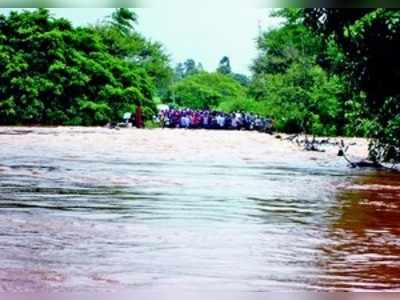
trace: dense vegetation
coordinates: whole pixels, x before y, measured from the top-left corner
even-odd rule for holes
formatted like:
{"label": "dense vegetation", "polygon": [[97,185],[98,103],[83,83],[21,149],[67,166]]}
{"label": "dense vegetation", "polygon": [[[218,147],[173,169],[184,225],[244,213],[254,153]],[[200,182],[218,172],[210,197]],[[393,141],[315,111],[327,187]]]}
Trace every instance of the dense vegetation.
{"label": "dense vegetation", "polygon": [[328,62],[325,68],[337,74],[343,75],[352,89],[363,92],[366,96],[359,106],[361,111],[365,111],[369,120],[368,135],[373,138],[370,149],[371,157],[376,160],[382,160],[396,162],[400,162],[400,87],[398,83],[400,79],[400,58],[398,54],[400,49],[400,9],[324,9],[304,9],[300,12],[304,19],[305,24],[321,37],[323,41],[336,44],[341,53],[340,65]]}
{"label": "dense vegetation", "polygon": [[155,106],[152,99],[155,92],[168,80],[169,72],[168,59],[162,52],[160,45],[149,42],[133,30],[133,26],[136,21],[135,13],[125,9],[118,9],[110,19],[95,27],[82,27],[74,28],[68,20],[51,17],[48,10],[40,9],[29,12],[12,12],[8,17],[0,15],[0,124],[59,124],[90,125],[103,124],[111,120],[119,119],[123,112],[134,109],[135,104],[143,103],[145,115],[150,116],[155,112]]}
{"label": "dense vegetation", "polygon": [[400,59],[398,55],[400,48],[400,9],[333,9],[315,8],[313,9],[285,9],[276,11],[275,15],[285,18],[284,26],[266,33],[259,40],[260,55],[253,65],[254,78],[249,92],[259,101],[267,103],[268,109],[276,119],[278,128],[288,131],[303,131],[315,134],[339,134],[367,136],[371,138],[370,155],[373,160],[388,161],[395,163],[400,161],[400,87],[398,83],[400,76]]}
{"label": "dense vegetation", "polygon": [[192,75],[190,75],[175,83],[171,88],[172,96],[176,103],[181,106],[195,108],[197,109],[217,107],[222,102],[231,99],[241,99],[246,96],[246,91],[244,87],[240,85],[240,83],[228,76],[217,72],[215,73],[199,72]]}
{"label": "dense vegetation", "polygon": [[[317,64],[317,55],[323,51],[320,39],[296,19],[292,20],[288,18],[283,26],[265,33],[258,40],[259,55],[252,67],[254,77],[250,87],[249,93],[257,101],[263,103],[266,111],[270,112],[276,122],[276,127],[280,130],[287,132],[305,132],[320,135],[334,135],[344,133],[344,114],[341,102],[344,95],[344,88],[341,78],[337,76],[330,76]],[[281,11],[281,16],[286,11]]]}
{"label": "dense vegetation", "polygon": [[343,74],[352,88],[365,93],[365,100],[360,107],[368,113],[369,122],[368,135],[373,138],[370,149],[371,157],[376,160],[382,160],[396,162],[400,162],[400,87],[398,83],[400,78],[400,58],[398,54],[400,49],[400,9],[377,9],[302,9],[305,24],[324,39],[334,41],[343,53],[342,68],[335,68],[335,73]]}

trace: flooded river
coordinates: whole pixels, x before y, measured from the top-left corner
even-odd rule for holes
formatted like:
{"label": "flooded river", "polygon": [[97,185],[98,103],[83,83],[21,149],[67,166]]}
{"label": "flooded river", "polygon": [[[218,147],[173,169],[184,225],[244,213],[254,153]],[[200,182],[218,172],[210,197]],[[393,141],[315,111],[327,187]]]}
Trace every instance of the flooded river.
{"label": "flooded river", "polygon": [[[324,153],[303,152],[296,145],[264,134],[245,132],[166,130],[115,130],[95,128],[0,128],[0,291],[76,291],[157,290],[168,289],[200,291],[363,290],[400,290],[400,176],[394,173],[348,169],[344,160],[336,156],[337,149],[331,147]],[[352,140],[355,144],[349,148],[355,157],[366,155],[366,141]]]}

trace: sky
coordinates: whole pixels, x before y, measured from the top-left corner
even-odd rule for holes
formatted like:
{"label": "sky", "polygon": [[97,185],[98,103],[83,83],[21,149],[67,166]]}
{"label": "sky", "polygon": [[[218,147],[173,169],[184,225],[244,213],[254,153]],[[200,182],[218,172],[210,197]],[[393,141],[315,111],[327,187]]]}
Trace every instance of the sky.
{"label": "sky", "polygon": [[[176,0],[175,6],[170,0],[169,5],[154,5],[150,8],[134,8],[139,18],[138,31],[151,40],[161,42],[169,55],[173,65],[184,61],[189,58],[193,58],[197,62],[201,62],[206,70],[214,71],[218,65],[219,60],[224,56],[229,56],[233,71],[239,73],[250,75],[249,67],[257,54],[256,39],[260,30],[266,30],[280,24],[278,19],[269,17],[270,9],[247,6],[239,6],[207,5],[197,6],[183,5]],[[112,13],[113,8],[56,8],[50,9],[55,16],[64,17],[72,21],[74,25],[80,25],[93,24]],[[0,12],[7,13],[12,9],[2,8]]]}

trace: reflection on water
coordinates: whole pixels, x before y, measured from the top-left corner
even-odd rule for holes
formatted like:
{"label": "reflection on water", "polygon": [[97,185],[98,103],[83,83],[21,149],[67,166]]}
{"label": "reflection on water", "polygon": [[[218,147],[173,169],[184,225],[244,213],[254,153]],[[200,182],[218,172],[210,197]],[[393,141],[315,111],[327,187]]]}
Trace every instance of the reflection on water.
{"label": "reflection on water", "polygon": [[[308,159],[305,153],[272,151],[266,156],[263,150],[281,146],[267,135],[213,133],[174,131],[127,131],[122,132],[108,131],[37,132],[8,136],[4,132],[0,136],[3,148],[0,154],[0,290],[74,290],[160,289],[173,287],[189,290],[218,290],[247,291],[400,288],[398,207],[400,177],[394,174],[363,172],[346,168],[344,162],[333,156],[325,161]],[[181,142],[185,143],[184,152],[180,152]],[[197,138],[196,146],[188,143]]]}
{"label": "reflection on water", "polygon": [[387,289],[400,288],[400,175],[396,173],[387,173],[379,172],[361,178],[355,181],[355,184],[344,191],[338,193],[337,200],[337,206],[332,211],[334,219],[327,232],[328,243],[324,249],[325,255],[323,264],[328,276],[332,276],[337,280],[325,283],[329,286],[345,289],[351,287],[355,289]]}

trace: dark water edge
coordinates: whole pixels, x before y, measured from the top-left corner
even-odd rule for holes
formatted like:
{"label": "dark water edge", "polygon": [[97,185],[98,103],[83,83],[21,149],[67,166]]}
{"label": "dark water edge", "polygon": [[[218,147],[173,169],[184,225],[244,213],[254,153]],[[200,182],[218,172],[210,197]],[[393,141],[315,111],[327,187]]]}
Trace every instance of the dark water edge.
{"label": "dark water edge", "polygon": [[[0,291],[101,291],[162,289],[257,292],[268,291],[343,291],[399,290],[400,286],[400,227],[399,222],[400,176],[396,173],[349,169],[341,162],[323,163],[290,155],[284,161],[279,154],[262,159],[252,160],[215,158],[218,153],[210,152],[210,156],[192,151],[190,143],[186,146],[189,152],[178,152],[174,160],[164,158],[169,146],[159,152],[160,140],[146,137],[146,142],[158,145],[150,155],[138,155],[142,148],[130,151],[117,141],[120,137],[104,132],[94,138],[100,144],[93,149],[76,138],[99,133],[84,131],[68,135],[30,132],[26,136],[32,139],[25,143],[25,134],[19,141],[4,139],[0,159]],[[250,142],[245,136],[242,152],[251,156]]]}

